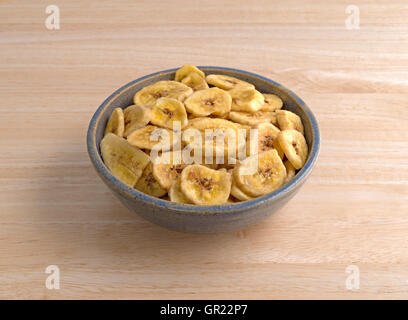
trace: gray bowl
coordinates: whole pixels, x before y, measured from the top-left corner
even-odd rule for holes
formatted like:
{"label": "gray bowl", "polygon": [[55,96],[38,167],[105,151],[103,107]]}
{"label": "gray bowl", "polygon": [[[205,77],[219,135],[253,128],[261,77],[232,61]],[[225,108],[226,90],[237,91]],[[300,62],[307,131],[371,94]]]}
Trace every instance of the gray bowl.
{"label": "gray bowl", "polygon": [[145,86],[161,80],[173,80],[176,69],[171,69],[148,75],[128,83],[109,96],[96,111],[90,122],[87,135],[87,145],[90,158],[98,174],[115,195],[128,209],[155,224],[172,230],[191,233],[216,233],[239,230],[261,221],[282,207],[294,196],[310,175],[316,162],[320,146],[320,137],[318,125],[312,112],[299,97],[276,82],[256,74],[240,70],[220,67],[198,67],[208,74],[222,74],[232,76],[249,82],[255,85],[258,90],[264,93],[272,93],[280,96],[284,103],[283,109],[289,110],[300,116],[304,124],[306,141],[309,147],[309,154],[305,165],[291,181],[272,193],[252,200],[233,204],[202,206],[179,204],[152,197],[127,186],[114,177],[104,164],[101,157],[99,145],[102,138],[107,121],[113,109],[119,107],[124,108],[133,104],[133,97],[135,93]]}

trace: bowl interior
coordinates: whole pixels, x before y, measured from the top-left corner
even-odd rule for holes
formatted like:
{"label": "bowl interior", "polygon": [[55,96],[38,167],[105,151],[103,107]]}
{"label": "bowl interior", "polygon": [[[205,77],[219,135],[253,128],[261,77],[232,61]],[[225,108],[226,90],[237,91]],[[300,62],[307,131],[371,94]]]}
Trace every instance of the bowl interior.
{"label": "bowl interior", "polygon": [[[243,206],[260,203],[275,197],[281,193],[287,192],[292,187],[306,177],[310,172],[316,160],[319,149],[320,140],[319,131],[315,117],[310,110],[300,98],[292,92],[274,81],[252,73],[240,70],[217,67],[203,67],[198,67],[207,74],[221,74],[235,77],[254,84],[257,90],[263,93],[272,93],[277,95],[283,100],[284,104],[283,109],[291,111],[295,113],[301,117],[305,131],[305,138],[309,148],[309,154],[305,165],[290,182],[280,188],[272,193],[252,200],[231,205],[204,206],[184,205],[174,203],[160,199],[151,197],[128,187],[112,176],[107,178],[115,180],[119,183],[119,187],[123,193],[129,192],[143,200],[152,201],[165,207],[170,206],[184,208],[190,207],[190,211],[219,211],[220,207],[230,207]],[[88,133],[88,148],[92,160],[97,170],[103,170],[102,175],[106,174],[107,169],[102,167],[104,167],[99,148],[100,142],[103,137],[106,124],[113,110],[118,107],[125,108],[133,104],[133,97],[136,92],[146,86],[162,80],[173,80],[177,68],[164,71],[145,76],[129,83],[116,91],[99,107],[91,121]]]}

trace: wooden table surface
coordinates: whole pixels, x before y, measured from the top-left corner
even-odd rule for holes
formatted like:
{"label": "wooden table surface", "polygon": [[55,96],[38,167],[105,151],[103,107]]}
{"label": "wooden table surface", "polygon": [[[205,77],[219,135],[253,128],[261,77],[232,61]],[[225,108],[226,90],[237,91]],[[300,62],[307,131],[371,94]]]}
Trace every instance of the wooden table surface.
{"label": "wooden table surface", "polygon": [[[300,1],[186,1],[15,1],[0,1],[0,298],[70,299],[218,298],[313,298],[408,298],[408,1]],[[112,92],[124,84],[146,74],[186,63],[233,67],[258,73],[277,81],[299,94],[312,108],[319,121],[322,137],[321,153],[312,176],[293,200],[284,208],[262,223],[238,232],[215,235],[193,235],[171,232],[146,222],[123,207],[98,177],[88,158],[85,140],[89,120],[100,103]],[[60,13],[60,30],[48,30],[45,25],[47,5],[58,5]],[[360,29],[346,29],[346,7],[352,3],[360,9]],[[60,290],[47,289],[45,268],[54,264],[60,269]],[[360,275],[360,289],[346,286],[347,276],[357,276],[357,267]],[[354,268],[349,275],[345,269]]]}

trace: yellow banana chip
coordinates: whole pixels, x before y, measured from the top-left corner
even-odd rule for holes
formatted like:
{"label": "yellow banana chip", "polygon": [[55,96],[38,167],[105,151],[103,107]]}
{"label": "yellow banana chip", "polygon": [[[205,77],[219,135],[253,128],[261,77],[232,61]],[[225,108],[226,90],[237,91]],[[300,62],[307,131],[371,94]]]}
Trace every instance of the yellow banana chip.
{"label": "yellow banana chip", "polygon": [[276,111],[281,109],[283,105],[283,101],[277,96],[273,94],[265,94],[266,93],[263,94],[265,103],[264,104],[261,109],[261,111]]}
{"label": "yellow banana chip", "polygon": [[228,91],[232,98],[231,111],[240,111],[244,112],[253,113],[259,110],[263,107],[264,103],[264,96],[258,91],[252,88],[238,86]]}
{"label": "yellow banana chip", "polygon": [[303,136],[304,134],[304,128],[300,117],[294,113],[286,110],[280,110],[278,111],[277,112],[277,121],[280,129],[283,130],[295,130],[299,131]]}
{"label": "yellow banana chip", "polygon": [[181,84],[182,83],[188,86],[194,90],[195,91],[206,89],[210,88],[209,87],[205,79],[196,73],[192,73],[190,74],[181,80]]}
{"label": "yellow banana chip", "polygon": [[115,177],[127,185],[133,187],[142,174],[144,169],[150,161],[149,157],[141,150],[132,146],[124,139],[112,133],[108,133],[102,140],[100,144],[101,154],[104,162],[107,167]]}
{"label": "yellow banana chip", "polygon": [[234,179],[240,189],[245,193],[253,197],[261,196],[271,192],[282,186],[286,178],[286,169],[276,150],[272,149],[249,157],[244,160],[235,167],[233,173]]}
{"label": "yellow banana chip", "polygon": [[199,69],[195,66],[190,64],[186,64],[176,71],[175,77],[175,81],[181,81],[190,75],[195,74],[196,74],[201,78],[205,78],[205,76],[204,72]]}
{"label": "yellow banana chip", "polygon": [[277,141],[288,159],[295,169],[299,170],[303,167],[306,161],[308,153],[308,147],[305,139],[303,135],[299,131],[295,130],[282,130],[277,137]]}
{"label": "yellow banana chip", "polygon": [[223,115],[228,113],[231,109],[231,105],[232,99],[230,95],[225,91],[215,87],[207,89],[201,90],[194,93],[188,98],[186,99],[185,104],[187,111],[191,113],[196,116],[205,116],[213,114],[216,115]]}
{"label": "yellow banana chip", "polygon": [[182,172],[180,178],[180,187],[182,192],[188,200],[197,205],[213,205],[226,203],[229,197],[231,188],[232,179],[231,174],[225,171],[221,171],[213,170],[201,165],[188,165]]}
{"label": "yellow banana chip", "polygon": [[174,128],[174,123],[177,122],[180,129],[186,126],[188,122],[187,115],[185,108],[183,103],[178,100],[170,98],[159,98],[152,109],[152,114],[151,123],[161,127],[172,129]]}
{"label": "yellow banana chip", "polygon": [[105,131],[105,135],[109,133],[112,133],[120,137],[123,137],[125,125],[124,124],[124,117],[123,110],[120,108],[115,108],[110,117],[107,123]]}
{"label": "yellow banana chip", "polygon": [[124,111],[124,122],[125,126],[124,137],[126,137],[135,130],[141,128],[145,126],[150,122],[152,115],[151,110],[145,107],[136,105],[128,106]]}
{"label": "yellow banana chip", "polygon": [[251,84],[245,81],[232,77],[224,75],[220,75],[212,74],[206,77],[207,82],[212,85],[224,90],[230,90],[237,87],[244,87],[254,89],[254,85]]}
{"label": "yellow banana chip", "polygon": [[136,183],[134,188],[142,192],[154,197],[161,197],[167,194],[167,190],[163,188],[162,187],[155,178],[152,171],[153,170],[153,166],[152,162],[149,162],[149,163],[144,170],[142,175]]}
{"label": "yellow banana chip", "polygon": [[175,145],[177,140],[177,136],[170,129],[160,128],[156,126],[148,125],[148,126],[135,130],[127,137],[128,142],[133,146],[144,149],[152,150],[155,145],[159,143],[162,147],[162,151],[166,151],[171,149]]}
{"label": "yellow banana chip", "polygon": [[164,97],[178,99],[176,100],[184,101],[187,97],[193,93],[192,89],[184,84],[176,81],[160,81],[153,84],[145,87],[136,93],[134,97],[134,103],[137,105],[144,106],[152,108],[156,104],[157,100]]}

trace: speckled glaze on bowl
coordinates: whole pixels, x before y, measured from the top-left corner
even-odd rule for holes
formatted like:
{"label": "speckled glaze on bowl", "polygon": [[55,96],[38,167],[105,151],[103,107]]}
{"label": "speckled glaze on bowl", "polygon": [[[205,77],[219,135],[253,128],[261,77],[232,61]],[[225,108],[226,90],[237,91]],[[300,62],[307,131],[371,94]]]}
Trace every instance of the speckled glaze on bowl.
{"label": "speckled glaze on bowl", "polygon": [[234,204],[203,206],[187,205],[175,203],[152,197],[127,186],[114,177],[106,167],[101,157],[99,145],[104,133],[107,121],[114,108],[119,107],[124,108],[133,104],[133,97],[135,93],[145,86],[161,80],[173,80],[176,69],[166,70],[148,75],[128,83],[109,96],[96,111],[90,122],[87,135],[87,145],[90,158],[98,174],[119,200],[129,209],[149,221],[160,226],[176,231],[192,233],[216,233],[239,230],[261,221],[285,205],[297,192],[311,173],[318,156],[320,145],[320,137],[318,125],[312,112],[298,96],[278,83],[256,74],[240,70],[221,67],[199,66],[207,74],[223,74],[235,77],[254,84],[258,90],[264,93],[273,93],[279,95],[284,102],[284,108],[298,114],[302,119],[305,130],[305,137],[309,147],[309,156],[305,165],[289,183],[271,193],[253,200]]}

